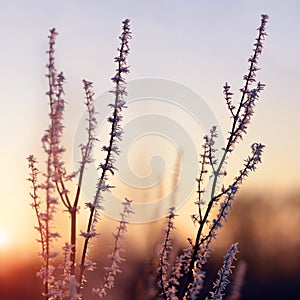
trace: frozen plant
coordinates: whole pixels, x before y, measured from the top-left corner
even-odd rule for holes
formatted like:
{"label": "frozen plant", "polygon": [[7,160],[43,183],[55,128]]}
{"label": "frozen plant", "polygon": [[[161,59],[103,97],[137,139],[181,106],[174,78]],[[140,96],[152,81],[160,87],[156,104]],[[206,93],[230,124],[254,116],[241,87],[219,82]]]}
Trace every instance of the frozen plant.
{"label": "frozen plant", "polygon": [[[256,82],[256,74],[258,70],[258,60],[263,48],[263,42],[266,36],[265,28],[268,20],[268,15],[262,15],[257,37],[254,44],[253,54],[249,58],[249,66],[247,74],[243,77],[245,84],[240,90],[241,94],[240,101],[236,104],[232,101],[233,96],[230,85],[226,82],[223,88],[224,97],[232,120],[232,125],[227,137],[227,143],[221,151],[223,152],[219,161],[216,156],[215,142],[217,137],[217,128],[213,125],[209,134],[204,137],[203,151],[200,157],[200,173],[197,179],[197,212],[191,216],[194,223],[198,228],[195,239],[188,238],[190,246],[184,250],[177,258],[170,276],[166,276],[169,266],[166,262],[166,254],[170,252],[171,233],[169,229],[173,229],[170,225],[170,220],[174,218],[174,209],[170,210],[166,234],[160,255],[158,272],[160,292],[160,296],[164,299],[203,299],[200,294],[203,289],[205,274],[204,266],[208,259],[212,250],[211,243],[217,237],[218,231],[223,225],[232,206],[233,200],[241,185],[252,170],[253,172],[261,161],[262,152],[265,146],[260,143],[253,143],[251,147],[251,155],[245,159],[244,165],[230,185],[222,187],[219,193],[217,187],[219,177],[227,175],[225,168],[228,157],[234,150],[237,143],[243,139],[254,112],[254,108],[261,92],[265,85],[260,82]],[[229,281],[233,260],[237,251],[237,244],[234,244],[225,257],[224,264],[218,273],[218,278],[215,283],[210,299],[222,299],[225,288]],[[213,184],[206,190],[204,186],[208,175]],[[208,203],[204,199],[204,194],[209,195]],[[217,210],[217,214],[213,218],[213,210]]]}
{"label": "frozen plant", "polygon": [[[40,253],[43,263],[38,275],[43,280],[44,288],[43,295],[45,299],[52,300],[68,299],[72,300],[83,299],[82,293],[86,279],[86,271],[93,271],[97,265],[88,258],[90,244],[98,234],[98,227],[106,192],[114,188],[109,183],[109,177],[115,174],[115,161],[120,152],[117,144],[122,137],[122,112],[126,107],[126,83],[125,76],[130,72],[126,60],[129,53],[129,41],[131,36],[129,19],[125,19],[123,23],[118,54],[115,58],[117,66],[116,72],[112,79],[114,101],[111,105],[112,113],[107,121],[110,125],[109,143],[101,148],[105,154],[104,161],[99,164],[100,175],[98,179],[94,197],[85,204],[89,214],[85,231],[77,232],[77,215],[80,209],[81,189],[86,166],[94,160],[92,153],[97,140],[97,120],[94,105],[93,83],[83,79],[83,86],[87,116],[87,142],[80,145],[81,157],[78,170],[67,172],[63,157],[65,150],[62,144],[65,102],[64,97],[64,75],[56,69],[54,50],[57,33],[55,29],[50,29],[47,71],[49,107],[49,125],[42,139],[42,144],[46,159],[45,171],[41,174],[37,167],[37,160],[32,154],[28,158],[30,173],[32,206],[37,218],[37,229],[39,233]],[[258,60],[261,54],[266,33],[267,15],[261,15],[261,21],[247,73],[244,77],[244,86],[240,89],[241,95],[239,102],[234,102],[230,84],[224,83],[223,92],[232,122],[224,149],[216,149],[217,129],[214,125],[204,139],[203,150],[200,156],[200,167],[197,188],[196,213],[191,216],[196,228],[195,238],[188,238],[189,246],[181,251],[174,260],[173,234],[175,229],[174,222],[176,216],[175,207],[170,208],[163,242],[159,255],[157,273],[157,291],[151,290],[151,299],[179,300],[188,299],[222,299],[226,292],[237,251],[237,243],[232,245],[225,256],[223,265],[219,270],[211,291],[208,297],[202,294],[206,273],[204,267],[212,252],[212,243],[230,212],[235,196],[244,180],[261,162],[261,158],[264,147],[261,143],[252,143],[250,156],[245,159],[244,165],[229,185],[217,188],[221,177],[227,175],[225,168],[228,158],[245,135],[252,118],[257,100],[265,85],[255,80],[258,69]],[[127,230],[127,218],[132,212],[131,201],[125,198],[117,231],[114,235],[115,240],[112,253],[109,255],[110,265],[104,269],[103,280],[93,288],[94,295],[99,298],[104,298],[109,290],[115,286],[117,274],[121,271],[120,264],[125,260],[122,255],[124,248],[124,235]],[[70,223],[70,239],[64,245],[60,252],[55,251],[56,240],[61,237],[56,227],[56,215],[62,208],[68,212]],[[71,180],[77,180],[76,190],[71,194],[68,188]],[[236,284],[236,292],[232,297],[237,299],[241,283]],[[55,260],[60,257],[63,261],[57,269]],[[83,244],[81,254],[78,245],[80,240]],[[216,151],[221,151],[220,159],[217,159]],[[208,179],[212,184],[205,188]]]}
{"label": "frozen plant", "polygon": [[[129,41],[131,36],[129,19],[125,19],[123,23],[118,54],[115,58],[117,69],[112,81],[115,87],[113,91],[114,101],[111,105],[112,115],[107,119],[111,126],[109,143],[101,149],[106,152],[104,162],[99,164],[101,174],[98,180],[94,199],[85,204],[90,211],[86,231],[79,234],[83,239],[83,249],[80,256],[77,250],[77,218],[81,193],[81,187],[86,166],[93,161],[92,152],[97,139],[96,135],[97,123],[94,101],[93,83],[83,79],[83,87],[85,95],[85,102],[87,113],[87,142],[80,145],[81,154],[82,158],[76,171],[71,173],[67,172],[63,157],[65,150],[62,144],[64,111],[65,105],[63,84],[65,80],[63,73],[57,71],[55,61],[54,49],[57,33],[54,28],[50,30],[48,55],[47,74],[49,89],[47,93],[49,100],[49,126],[42,139],[42,144],[46,157],[46,169],[43,175],[42,184],[38,178],[39,172],[37,165],[37,160],[32,154],[28,158],[30,173],[29,181],[32,185],[31,197],[33,201],[31,205],[34,208],[38,223],[36,227],[40,237],[38,241],[41,245],[40,255],[43,261],[43,266],[37,275],[43,279],[44,289],[43,296],[47,299],[82,299],[81,292],[84,286],[85,279],[84,275],[86,271],[95,269],[95,263],[87,259],[88,249],[92,238],[98,236],[96,225],[100,218],[100,212],[103,208],[101,205],[104,193],[114,187],[108,184],[109,175],[114,174],[116,157],[119,153],[118,142],[122,136],[122,111],[126,106],[125,98],[127,94],[125,86],[126,82],[125,77],[129,72],[126,59],[129,52]],[[115,246],[111,255],[112,265],[106,269],[105,282],[104,286],[94,288],[95,293],[101,298],[114,284],[115,277],[119,271],[119,265],[124,259],[120,256],[123,249],[123,240],[128,216],[132,213],[130,200],[125,198],[123,210],[115,239]],[[55,228],[56,213],[61,209],[61,204],[70,216],[70,239],[62,249],[63,262],[61,266],[62,274],[58,277],[55,266],[54,261],[60,254],[54,251],[55,240],[61,236]],[[78,180],[74,198],[73,200],[67,187],[70,180],[75,180],[76,175]]]}

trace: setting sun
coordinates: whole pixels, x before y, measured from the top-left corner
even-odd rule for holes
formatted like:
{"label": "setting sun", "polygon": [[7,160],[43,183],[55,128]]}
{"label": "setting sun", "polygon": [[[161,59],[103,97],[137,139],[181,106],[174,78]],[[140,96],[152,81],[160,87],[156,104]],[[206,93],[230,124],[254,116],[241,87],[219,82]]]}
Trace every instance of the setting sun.
{"label": "setting sun", "polygon": [[4,229],[1,228],[0,231],[0,249],[4,249],[10,246],[11,242],[10,234],[9,234],[8,230]]}

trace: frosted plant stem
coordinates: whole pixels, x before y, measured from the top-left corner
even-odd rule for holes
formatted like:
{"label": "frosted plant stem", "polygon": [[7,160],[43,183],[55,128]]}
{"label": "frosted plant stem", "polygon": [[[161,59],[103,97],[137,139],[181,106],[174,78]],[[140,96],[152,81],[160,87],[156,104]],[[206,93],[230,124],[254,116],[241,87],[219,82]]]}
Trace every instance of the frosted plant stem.
{"label": "frosted plant stem", "polygon": [[[218,179],[221,174],[223,167],[228,155],[233,151],[233,147],[246,131],[247,125],[253,113],[251,105],[254,106],[254,102],[258,97],[258,93],[263,89],[264,85],[258,82],[257,88],[250,91],[249,87],[255,80],[255,73],[258,69],[256,65],[258,58],[262,51],[262,42],[266,34],[265,31],[265,27],[268,17],[267,15],[262,15],[261,25],[258,29],[259,33],[255,44],[254,55],[249,59],[250,63],[248,75],[244,76],[245,84],[241,90],[242,94],[237,111],[233,114],[233,108],[229,108],[233,117],[233,121],[230,133],[226,147],[224,148],[224,152],[216,170],[212,164],[213,171],[213,182],[210,195],[210,199],[204,215],[199,222],[199,229],[198,229],[188,272],[185,277],[183,287],[180,292],[179,299],[182,300],[188,291],[189,284],[193,282],[193,271],[194,267],[200,247],[201,241],[200,241],[203,230],[214,204],[218,201],[220,197],[224,195],[224,191],[219,196],[215,197]],[[244,114],[242,114],[242,109],[244,109]]]}
{"label": "frosted plant stem", "polygon": [[126,57],[129,52],[128,41],[131,37],[129,21],[131,20],[127,19],[123,21],[123,31],[120,37],[121,43],[118,53],[119,54],[115,59],[117,66],[116,75],[111,79],[115,84],[115,89],[113,92],[115,96],[113,107],[113,112],[112,117],[108,118],[111,123],[110,137],[108,146],[104,146],[103,150],[107,152],[104,164],[100,164],[102,172],[97,184],[96,191],[93,203],[89,203],[87,204],[90,209],[90,213],[86,233],[82,234],[85,239],[81,259],[79,279],[78,278],[79,288],[82,288],[85,265],[89,242],[90,238],[95,236],[93,225],[97,221],[95,216],[97,208],[101,208],[100,204],[102,199],[102,192],[108,190],[111,186],[106,185],[107,177],[107,170],[114,174],[114,161],[113,154],[119,154],[118,148],[116,142],[117,139],[121,139],[122,131],[118,122],[122,120],[121,111],[125,106],[124,95],[126,96],[125,88],[124,84],[125,80],[122,76],[125,74],[129,73],[129,69],[126,63]]}

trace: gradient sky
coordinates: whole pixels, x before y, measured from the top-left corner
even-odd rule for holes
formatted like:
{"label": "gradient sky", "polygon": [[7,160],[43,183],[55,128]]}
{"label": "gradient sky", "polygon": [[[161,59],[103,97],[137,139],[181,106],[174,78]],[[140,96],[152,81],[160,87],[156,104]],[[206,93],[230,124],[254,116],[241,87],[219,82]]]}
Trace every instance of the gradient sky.
{"label": "gradient sky", "polygon": [[[286,191],[299,185],[300,175],[299,135],[300,129],[300,91],[298,87],[300,78],[300,2],[296,0],[278,1],[197,1],[159,0],[149,1],[105,1],[97,0],[77,1],[6,1],[0,0],[0,67],[1,113],[0,124],[1,136],[0,158],[1,162],[0,181],[0,236],[9,231],[11,238],[23,245],[32,233],[31,226],[35,223],[28,202],[27,163],[25,159],[31,152],[40,155],[40,138],[47,123],[47,107],[45,70],[48,29],[55,27],[59,33],[57,44],[57,63],[67,77],[66,91],[68,104],[66,118],[67,134],[71,142],[74,133],[72,129],[77,124],[83,110],[81,80],[85,78],[94,82],[96,95],[111,87],[110,78],[114,71],[113,59],[118,42],[121,19],[131,18],[133,36],[129,61],[131,68],[130,80],[151,77],[168,79],[184,84],[196,92],[205,100],[217,117],[224,133],[228,130],[228,117],[222,96],[222,86],[227,80],[237,93],[242,84],[242,77],[245,73],[261,14],[266,13],[271,17],[267,29],[268,35],[260,65],[259,79],[267,85],[259,101],[255,117],[247,138],[236,155],[238,162],[248,153],[248,147],[252,141],[260,141],[267,145],[262,164],[246,185],[250,189],[280,189]],[[18,230],[19,224],[24,224],[27,234]]]}

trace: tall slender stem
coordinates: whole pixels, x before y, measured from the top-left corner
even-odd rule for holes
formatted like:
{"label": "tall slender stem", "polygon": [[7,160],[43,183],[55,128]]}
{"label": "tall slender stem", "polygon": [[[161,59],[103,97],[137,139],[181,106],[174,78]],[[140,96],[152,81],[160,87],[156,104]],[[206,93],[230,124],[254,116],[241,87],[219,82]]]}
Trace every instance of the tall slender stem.
{"label": "tall slender stem", "polygon": [[[221,171],[228,155],[234,149],[232,148],[237,139],[239,131],[243,132],[243,128],[241,128],[241,125],[245,125],[247,120],[250,116],[245,113],[241,118],[241,112],[244,107],[245,109],[245,103],[249,100],[244,97],[248,97],[250,92],[249,89],[250,84],[254,81],[255,72],[258,70],[256,66],[257,61],[258,57],[261,53],[262,47],[262,42],[266,34],[265,31],[265,27],[266,21],[268,17],[266,15],[262,15],[261,24],[259,28],[259,33],[255,44],[254,55],[249,59],[250,63],[249,70],[248,74],[244,77],[245,79],[245,84],[242,90],[242,93],[238,108],[236,112],[233,116],[233,121],[229,137],[225,148],[217,169],[213,173],[213,181],[210,196],[210,200],[207,207],[204,215],[202,219],[200,220],[193,251],[188,271],[184,279],[183,287],[179,295],[179,299],[182,300],[188,291],[188,286],[193,280],[193,271],[195,262],[196,262],[198,253],[200,249],[201,241],[201,236],[203,232],[204,227],[207,222],[213,206],[214,204],[224,193],[222,193],[216,197],[215,195],[217,186],[218,179],[221,173]],[[257,90],[260,91],[260,85]]]}

